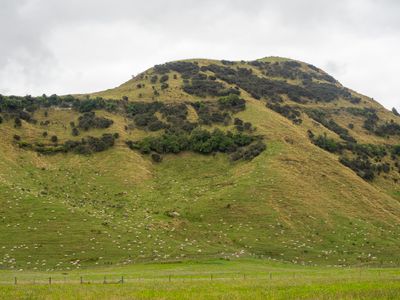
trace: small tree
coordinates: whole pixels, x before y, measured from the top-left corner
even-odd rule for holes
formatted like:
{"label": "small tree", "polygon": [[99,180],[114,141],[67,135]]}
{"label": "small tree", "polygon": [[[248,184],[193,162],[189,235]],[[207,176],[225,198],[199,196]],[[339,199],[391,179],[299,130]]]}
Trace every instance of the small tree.
{"label": "small tree", "polygon": [[393,114],[397,116],[400,116],[400,114],[394,106],[392,109]]}
{"label": "small tree", "polygon": [[21,127],[22,125],[21,119],[17,117],[14,119],[14,127],[17,128]]}
{"label": "small tree", "polygon": [[160,80],[160,84],[161,83],[168,81],[169,77],[166,73],[165,75],[163,75],[161,76],[159,82]]}
{"label": "small tree", "polygon": [[157,153],[153,153],[152,155],[151,153],[151,157],[153,161],[158,163],[162,161],[162,156]]}
{"label": "small tree", "polygon": [[158,78],[158,77],[159,76],[155,75],[151,77],[150,81],[153,85],[154,84],[157,82]]}
{"label": "small tree", "polygon": [[78,136],[79,134],[79,130],[75,127],[73,127],[72,130],[72,135],[74,136]]}
{"label": "small tree", "polygon": [[43,137],[47,137],[48,135],[47,131],[44,131],[42,134]]}
{"label": "small tree", "polygon": [[58,137],[55,135],[54,134],[51,138],[51,142],[56,143],[58,142]]}

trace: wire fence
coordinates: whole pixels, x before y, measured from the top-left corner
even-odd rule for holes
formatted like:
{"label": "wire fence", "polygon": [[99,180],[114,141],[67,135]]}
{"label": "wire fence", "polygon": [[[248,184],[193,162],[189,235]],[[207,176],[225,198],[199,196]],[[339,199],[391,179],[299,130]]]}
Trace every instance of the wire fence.
{"label": "wire fence", "polygon": [[361,271],[341,274],[332,274],[326,273],[322,274],[298,273],[295,272],[291,273],[284,272],[280,273],[275,273],[271,272],[254,274],[244,273],[229,273],[191,274],[187,275],[177,274],[171,274],[159,276],[117,275],[70,275],[28,276],[0,277],[0,285],[42,285],[65,284],[110,284],[119,285],[137,283],[164,282],[185,282],[206,281],[251,280],[261,280],[273,282],[281,280],[303,281],[304,280],[311,281],[324,279],[333,280],[369,280],[379,278],[384,278],[390,280],[400,280],[400,274],[397,272],[369,272]]}

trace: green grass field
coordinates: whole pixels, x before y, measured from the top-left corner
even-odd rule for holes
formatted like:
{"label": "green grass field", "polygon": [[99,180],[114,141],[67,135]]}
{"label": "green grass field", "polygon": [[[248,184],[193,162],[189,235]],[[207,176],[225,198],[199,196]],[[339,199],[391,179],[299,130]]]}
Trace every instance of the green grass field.
{"label": "green grass field", "polygon": [[236,261],[212,260],[213,261],[158,264],[142,264],[113,268],[104,268],[65,272],[21,272],[1,271],[0,276],[0,295],[2,299],[398,299],[400,295],[400,269],[305,267],[288,264],[273,263],[265,260],[240,260]]}

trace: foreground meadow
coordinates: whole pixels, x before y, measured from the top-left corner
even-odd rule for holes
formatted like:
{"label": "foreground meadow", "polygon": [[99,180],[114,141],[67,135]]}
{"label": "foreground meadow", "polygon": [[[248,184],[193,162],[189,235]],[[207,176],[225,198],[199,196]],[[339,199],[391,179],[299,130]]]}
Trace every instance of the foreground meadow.
{"label": "foreground meadow", "polygon": [[1,271],[0,276],[0,295],[2,299],[400,299],[400,269],[357,268],[303,267],[257,260],[226,261],[218,260],[203,262],[189,262],[165,264],[147,264],[133,265],[119,268],[82,270],[67,273],[57,272],[48,273],[38,272],[21,272]]}

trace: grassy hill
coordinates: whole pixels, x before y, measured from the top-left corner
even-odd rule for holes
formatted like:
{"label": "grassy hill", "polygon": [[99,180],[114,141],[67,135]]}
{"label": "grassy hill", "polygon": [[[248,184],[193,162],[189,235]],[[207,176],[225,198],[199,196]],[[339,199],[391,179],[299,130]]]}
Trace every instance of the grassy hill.
{"label": "grassy hill", "polygon": [[307,265],[398,265],[400,261],[396,256],[400,242],[400,118],[372,99],[346,88],[322,70],[308,64],[281,58],[266,58],[250,62],[191,60],[172,62],[149,69],[116,88],[88,95],[28,97],[0,97],[1,116],[0,171],[0,269],[66,270],[92,266],[122,265],[142,261],[175,261],[195,259],[256,257]]}

